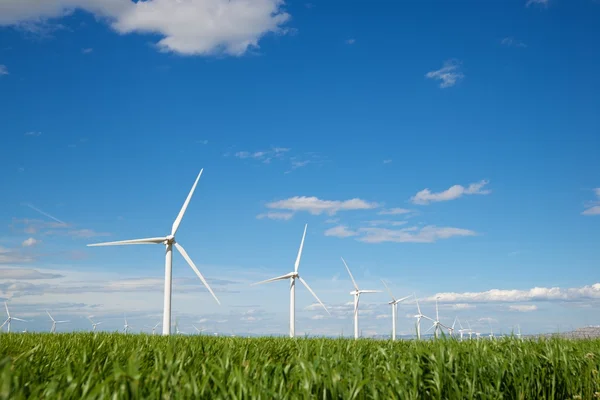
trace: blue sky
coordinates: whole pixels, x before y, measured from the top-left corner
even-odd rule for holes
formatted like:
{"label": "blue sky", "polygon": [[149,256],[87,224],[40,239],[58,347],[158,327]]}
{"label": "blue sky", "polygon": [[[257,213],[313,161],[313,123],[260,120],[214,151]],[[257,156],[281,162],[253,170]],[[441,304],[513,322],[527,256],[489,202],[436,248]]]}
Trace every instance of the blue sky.
{"label": "blue sky", "polygon": [[[157,0],[135,3],[124,0],[62,0],[48,4],[10,0],[0,4],[0,94],[2,195],[0,245],[0,298],[31,321],[29,329],[45,329],[47,307],[74,321],[63,329],[87,329],[86,314],[106,320],[105,329],[121,328],[124,309],[137,329],[159,320],[162,310],[163,249],[158,246],[87,248],[86,243],[166,235],[201,167],[205,170],[177,236],[224,303],[218,307],[180,256],[175,254],[173,312],[188,329],[192,322],[220,332],[287,333],[289,299],[285,282],[250,288],[250,283],[291,271],[305,222],[308,230],[300,272],[331,310],[334,317],[323,317],[304,288],[297,289],[297,333],[326,334],[351,333],[349,280],[339,256],[346,258],[360,286],[382,289],[380,278],[388,280],[397,297],[415,292],[424,303],[424,313],[433,315],[433,299],[440,294],[443,320],[450,324],[456,315],[486,331],[489,317],[498,332],[519,323],[525,332],[545,332],[598,323],[588,312],[600,299],[597,270],[600,259],[600,162],[599,71],[600,4],[594,0],[478,1],[281,2],[274,0],[235,1]],[[362,298],[361,325],[367,334],[390,332],[386,293]],[[399,332],[413,332],[415,306],[410,302],[399,311]]]}

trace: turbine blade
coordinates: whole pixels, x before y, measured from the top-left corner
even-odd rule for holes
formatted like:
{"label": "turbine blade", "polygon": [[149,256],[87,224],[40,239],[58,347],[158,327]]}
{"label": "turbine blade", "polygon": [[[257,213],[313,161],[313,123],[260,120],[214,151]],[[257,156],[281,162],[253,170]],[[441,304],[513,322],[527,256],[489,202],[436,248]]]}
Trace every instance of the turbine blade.
{"label": "turbine blade", "polygon": [[6,325],[9,320],[7,318],[7,321],[6,319],[2,325],[0,325],[0,329],[1,329]]}
{"label": "turbine blade", "polygon": [[354,286],[354,288],[358,291],[359,289],[355,281],[351,272],[342,256],[341,258],[350,276]]}
{"label": "turbine blade", "polygon": [[23,322],[27,322],[28,321],[19,318],[13,317],[10,319],[19,321]]}
{"label": "turbine blade", "polygon": [[10,317],[9,308],[8,310],[7,302],[4,302],[7,314],[7,315],[10,319]]}
{"label": "turbine blade", "polygon": [[94,325],[99,325],[103,323],[104,322],[99,322]]}
{"label": "turbine blade", "polygon": [[288,273],[288,274],[277,277],[254,283],[251,284],[251,286],[262,284],[279,280],[283,280],[291,278],[293,275],[294,277],[294,273]]}
{"label": "turbine blade", "polygon": [[51,319],[54,323],[55,321],[48,311],[46,311],[48,315]]}
{"label": "turbine blade", "polygon": [[415,299],[419,315],[420,314],[422,314],[420,308],[418,301],[418,299],[414,293],[413,292],[413,296],[415,296]]}
{"label": "turbine blade", "polygon": [[307,224],[305,224],[304,232],[302,238],[297,257],[294,268],[296,269],[294,270],[297,274],[300,261],[304,243],[307,228]]}
{"label": "turbine blade", "polygon": [[430,321],[436,323],[434,322],[436,321],[431,318],[424,315],[420,315],[423,317],[421,318],[424,318]]}
{"label": "turbine blade", "polygon": [[397,300],[395,300],[395,304],[397,304],[413,296],[411,295],[407,295],[409,296],[406,296]]}
{"label": "turbine blade", "polygon": [[196,179],[193,185],[191,190],[188,195],[178,215],[172,226],[172,228],[171,235],[175,235],[187,208],[196,188],[198,182],[202,174],[203,170],[202,168]]}
{"label": "turbine blade", "polygon": [[435,324],[433,325],[428,329],[423,333],[426,333],[428,332],[435,327]]}
{"label": "turbine blade", "polygon": [[383,291],[379,290],[360,290],[361,295],[363,293],[380,293]]}
{"label": "turbine blade", "polygon": [[164,237],[155,237],[153,238],[135,239],[131,240],[127,240],[108,242],[96,243],[86,245],[89,247],[102,246],[125,245],[153,244],[158,244],[162,243],[167,239]]}
{"label": "turbine blade", "polygon": [[305,280],[301,277],[297,277],[300,281],[308,290],[319,303],[325,310],[329,315],[331,315],[327,308],[326,307],[321,301],[315,293],[309,286]]}
{"label": "turbine blade", "polygon": [[56,321],[56,323],[64,323],[71,322],[69,320],[66,320],[62,321]]}
{"label": "turbine blade", "polygon": [[175,242],[174,244],[177,249],[184,258],[188,263],[189,265],[199,278],[220,306],[220,302],[216,296],[203,276],[197,268],[187,253],[182,246]]}
{"label": "turbine blade", "polygon": [[381,281],[384,285],[386,289],[392,298],[393,301],[396,302],[396,298],[393,295],[391,291],[388,286],[382,278]]}

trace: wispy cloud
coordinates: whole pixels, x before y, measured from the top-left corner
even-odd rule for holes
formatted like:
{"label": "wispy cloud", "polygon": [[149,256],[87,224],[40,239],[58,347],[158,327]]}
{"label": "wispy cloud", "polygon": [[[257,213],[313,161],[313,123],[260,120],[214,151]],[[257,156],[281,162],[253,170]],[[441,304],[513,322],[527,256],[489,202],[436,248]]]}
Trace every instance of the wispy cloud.
{"label": "wispy cloud", "polygon": [[380,215],[398,215],[407,214],[412,212],[412,210],[403,208],[392,208],[390,209],[382,210],[377,213]]}
{"label": "wispy cloud", "polygon": [[12,279],[17,280],[30,280],[47,279],[51,279],[63,277],[61,274],[55,273],[42,272],[38,270],[29,268],[16,268],[0,268],[0,276],[2,280],[8,280]]}
{"label": "wispy cloud", "polygon": [[93,48],[84,48],[81,50],[82,54],[89,54],[93,52]]}
{"label": "wispy cloud", "polygon": [[512,37],[506,37],[501,40],[501,44],[508,47],[513,47],[526,48],[527,46],[525,43]]}
{"label": "wispy cloud", "polygon": [[434,225],[429,225],[422,227],[414,226],[396,230],[381,228],[360,228],[359,232],[363,234],[358,240],[367,243],[381,243],[385,242],[406,243],[432,243],[444,239],[455,237],[475,236],[476,232],[466,229],[450,227],[438,227]]}
{"label": "wispy cloud", "polygon": [[9,74],[8,69],[5,65],[0,64],[0,76],[7,75]]}
{"label": "wispy cloud", "polygon": [[538,309],[537,305],[511,305],[507,308],[511,311],[524,312],[530,312],[535,311]]}
{"label": "wispy cloud", "polygon": [[347,39],[345,42],[346,44],[351,45],[355,43],[357,41],[353,38],[349,38],[351,39]]}
{"label": "wispy cloud", "polygon": [[7,248],[0,246],[0,265],[5,264],[15,264],[26,263],[34,261],[34,257],[30,254],[27,254],[19,250]]}
{"label": "wispy cloud", "polygon": [[210,142],[207,140],[197,140],[196,143],[202,144],[205,145],[206,145]]}
{"label": "wispy cloud", "polygon": [[22,242],[22,247],[31,247],[35,246],[41,242],[32,237],[30,237]]}
{"label": "wispy cloud", "polygon": [[594,192],[597,198],[597,200],[589,202],[586,206],[586,208],[582,213],[582,215],[591,216],[596,215],[600,215],[600,188],[595,188]]}
{"label": "wispy cloud", "polygon": [[549,0],[527,0],[526,3],[526,7],[529,7],[530,5],[534,5],[536,4],[546,6],[549,4]]}
{"label": "wispy cloud", "polygon": [[457,310],[465,310],[472,309],[476,308],[476,305],[473,304],[463,303],[452,304],[452,309]]}
{"label": "wispy cloud", "polygon": [[233,156],[240,159],[270,164],[275,161],[283,162],[288,164],[288,169],[283,173],[288,174],[293,171],[311,164],[320,164],[326,161],[325,159],[316,153],[312,152],[307,152],[303,154],[299,154],[291,155],[291,148],[279,147],[273,147],[269,149],[253,151],[239,151],[232,153],[226,153],[225,156]]}
{"label": "wispy cloud", "polygon": [[26,131],[24,135],[27,136],[36,137],[41,135],[43,133],[39,131],[28,131],[27,133]]}
{"label": "wispy cloud", "polygon": [[444,66],[440,69],[435,71],[431,71],[426,74],[426,78],[437,80],[440,80],[440,88],[446,88],[454,86],[458,81],[464,78],[464,74],[460,71],[460,67],[461,63],[457,60],[452,59],[444,62]]}
{"label": "wispy cloud", "polygon": [[457,302],[472,303],[503,302],[549,301],[575,301],[589,299],[600,299],[600,282],[595,284],[578,288],[570,288],[562,289],[559,287],[546,288],[542,287],[537,287],[527,290],[505,289],[493,289],[481,292],[467,292],[459,293],[451,292],[439,293],[422,301],[434,302],[437,296],[440,302],[453,303]]}
{"label": "wispy cloud", "polygon": [[328,215],[333,215],[340,211],[359,210],[366,210],[375,208],[379,206],[377,203],[367,201],[357,198],[342,201],[336,200],[323,200],[316,197],[299,196],[295,196],[290,198],[271,202],[266,204],[266,207],[270,209],[285,210],[293,212],[308,212],[313,215],[320,215],[324,213]]}
{"label": "wispy cloud", "polygon": [[358,235],[358,233],[353,231],[342,225],[340,225],[326,230],[324,234],[326,236],[340,237],[341,238],[349,237]]}
{"label": "wispy cloud", "polygon": [[56,0],[51,2],[41,1],[3,0],[4,7],[0,20],[0,26],[12,26],[32,32],[46,29],[47,21],[68,15],[79,9],[89,12],[102,21],[109,21],[111,28],[120,34],[144,33],[153,32],[160,38],[156,44],[158,50],[164,52],[172,52],[184,55],[209,55],[222,54],[234,56],[241,56],[250,50],[258,48],[260,39],[269,33],[286,34],[289,30],[284,26],[291,16],[283,10],[284,4],[281,0],[257,0],[250,2],[242,1],[214,0],[209,2],[202,0],[190,0],[174,4],[171,0],[156,0],[149,2],[90,0]]}
{"label": "wispy cloud", "polygon": [[285,221],[289,220],[293,217],[294,213],[292,212],[266,212],[268,213],[264,213],[257,215],[256,219],[266,219],[264,218],[275,220],[280,220]]}
{"label": "wispy cloud", "polygon": [[388,164],[392,163],[393,160],[391,159],[387,159],[383,160],[384,165],[385,164]]}
{"label": "wispy cloud", "polygon": [[483,180],[478,182],[469,184],[469,186],[465,187],[461,185],[455,185],[444,191],[435,193],[430,191],[428,188],[422,190],[410,199],[414,204],[425,205],[434,202],[439,202],[453,200],[461,197],[464,195],[471,195],[475,194],[484,195],[490,194],[491,190],[482,189],[490,182],[486,180]]}

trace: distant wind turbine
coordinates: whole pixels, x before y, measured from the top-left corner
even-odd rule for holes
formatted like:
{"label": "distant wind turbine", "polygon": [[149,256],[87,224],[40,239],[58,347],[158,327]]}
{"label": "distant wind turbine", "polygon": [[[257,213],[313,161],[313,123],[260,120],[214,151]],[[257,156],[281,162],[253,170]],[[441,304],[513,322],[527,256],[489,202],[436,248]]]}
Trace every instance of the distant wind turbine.
{"label": "distant wind turbine", "polygon": [[131,328],[132,328],[128,323],[126,316],[124,316],[124,326],[123,330],[126,335]]}
{"label": "distant wind turbine", "polygon": [[349,274],[355,289],[349,293],[354,296],[354,335],[355,339],[359,339],[358,315],[358,311],[359,301],[360,295],[364,293],[380,293],[382,290],[361,290],[356,283],[351,273],[351,272],[342,256],[341,259]]}
{"label": "distant wind turbine", "polygon": [[160,325],[160,322],[159,322],[154,326],[150,326],[146,325],[146,327],[151,329],[152,331],[152,335],[155,335],[156,328]]}
{"label": "distant wind turbine", "polygon": [[275,281],[290,279],[290,322],[289,337],[295,337],[295,279],[298,279],[307,289],[324,309],[329,315],[330,313],[315,293],[309,286],[307,282],[299,275],[298,270],[301,258],[307,227],[306,223],[304,230],[296,261],[294,267],[294,271],[284,275],[251,284],[256,285]]}
{"label": "distant wind turbine", "polygon": [[13,317],[11,316],[6,302],[5,301],[5,306],[7,315],[7,319],[5,321],[1,326],[0,324],[0,329],[6,325],[7,325],[7,333],[10,333],[11,325],[12,320],[14,320],[22,322],[26,322],[28,321],[19,318]]}
{"label": "distant wind turbine", "polygon": [[392,299],[393,300],[387,303],[390,304],[392,308],[392,340],[396,340],[396,334],[397,314],[397,304],[407,299],[413,295],[409,295],[399,299],[396,299],[387,285],[383,279],[381,280],[384,285],[389,293]]}
{"label": "distant wind turbine", "polygon": [[65,323],[69,322],[68,320],[64,320],[58,321],[54,320],[54,319],[48,311],[46,309],[46,311],[48,315],[52,321],[52,324],[50,332],[53,333],[57,332],[56,331],[56,325],[60,323]]}
{"label": "distant wind turbine", "polygon": [[89,316],[88,319],[91,323],[93,328],[92,327],[92,331],[96,331],[97,326],[103,323],[104,322],[95,322],[92,320],[92,316]]}
{"label": "distant wind turbine", "polygon": [[422,313],[418,302],[418,298],[414,294],[418,312],[419,313],[414,316],[417,320],[416,321],[417,339],[420,340],[421,338],[421,320],[424,318],[433,321],[432,319],[426,316]]}
{"label": "distant wind turbine", "polygon": [[171,330],[171,303],[172,281],[172,247],[174,246],[183,257],[219,305],[220,302],[198,269],[182,246],[175,241],[175,236],[186,210],[193,195],[198,182],[204,169],[201,169],[177,217],[172,226],[171,233],[164,237],[159,237],[118,241],[92,244],[88,244],[88,246],[132,245],[141,244],[162,244],[166,246],[165,267],[164,302],[163,321],[163,335],[169,335]]}
{"label": "distant wind turbine", "polygon": [[205,329],[207,328],[198,329],[200,328],[198,328],[194,325],[192,325],[193,327],[197,332],[199,334],[207,330]]}

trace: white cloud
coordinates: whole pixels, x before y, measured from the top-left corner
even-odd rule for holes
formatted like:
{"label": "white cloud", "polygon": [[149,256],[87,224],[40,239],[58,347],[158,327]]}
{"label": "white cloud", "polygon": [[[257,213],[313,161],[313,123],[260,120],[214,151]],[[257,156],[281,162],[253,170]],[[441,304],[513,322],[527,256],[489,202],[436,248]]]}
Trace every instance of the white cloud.
{"label": "white cloud", "polygon": [[449,60],[444,62],[444,66],[440,69],[435,71],[428,72],[425,76],[430,79],[441,80],[440,88],[446,88],[454,86],[458,81],[464,78],[464,74],[459,71],[460,67],[460,62],[456,60]]}
{"label": "white cloud", "polygon": [[358,235],[359,234],[355,232],[342,225],[340,225],[326,230],[324,233],[325,236],[330,236],[342,238],[354,236]]}
{"label": "white cloud", "polygon": [[547,6],[549,2],[549,0],[527,0],[526,5],[528,7],[533,4],[539,4],[545,6]]}
{"label": "white cloud", "polygon": [[512,37],[506,37],[501,40],[501,44],[508,47],[513,47],[526,48],[527,46],[525,43]]}
{"label": "white cloud", "polygon": [[380,315],[376,315],[375,319],[385,319],[390,317],[390,315],[388,314],[378,314]]}
{"label": "white cloud", "polygon": [[385,164],[388,164],[392,163],[393,160],[391,159],[387,159],[383,160],[384,165]]}
{"label": "white cloud", "polygon": [[265,218],[275,220],[280,220],[285,221],[289,220],[293,217],[294,213],[290,212],[266,212],[268,213],[264,213],[257,215],[256,219],[263,219]]}
{"label": "white cloud", "polygon": [[8,69],[5,65],[0,64],[0,76],[4,75],[8,75],[9,74]]}
{"label": "white cloud", "polygon": [[319,320],[324,319],[324,315],[318,314],[316,315],[314,315],[310,317],[313,320]]}
{"label": "white cloud", "polygon": [[70,15],[77,9],[86,11],[106,22],[117,32],[121,34],[135,33],[154,34],[162,37],[155,45],[162,51],[174,52],[185,55],[209,55],[221,53],[236,56],[242,55],[250,49],[259,47],[258,42],[266,33],[286,33],[282,27],[291,17],[282,10],[283,0],[152,0],[134,2],[127,0],[58,0],[50,1],[28,0],[5,0],[0,3],[0,26],[13,26],[33,30],[50,19]]}
{"label": "white cloud", "polygon": [[434,225],[430,225],[420,228],[415,226],[396,230],[381,228],[360,228],[358,231],[364,235],[356,240],[369,243],[396,242],[397,243],[432,243],[442,239],[448,239],[457,236],[475,236],[476,232],[466,229],[450,227],[438,227]]}
{"label": "white cloud", "polygon": [[34,257],[28,254],[24,254],[20,251],[14,249],[10,249],[0,246],[0,264],[4,264],[23,263],[32,262],[34,259]]}
{"label": "white cloud", "polygon": [[457,310],[463,310],[472,309],[476,308],[476,305],[473,304],[463,303],[452,304],[452,309]]}
{"label": "white cloud", "polygon": [[41,135],[42,133],[43,132],[35,131],[29,131],[24,134],[26,136],[31,136],[36,137]]}
{"label": "white cloud", "polygon": [[378,212],[379,215],[398,215],[410,213],[412,212],[412,210],[401,208],[390,208],[392,209],[383,210]]}
{"label": "white cloud", "polygon": [[490,182],[487,180],[482,180],[476,183],[472,183],[467,187],[460,185],[455,185],[444,191],[435,193],[431,192],[428,188],[422,190],[410,199],[415,204],[426,205],[432,202],[437,202],[453,200],[461,197],[464,195],[471,195],[475,194],[484,195],[490,194],[492,190],[483,190],[483,187],[487,185]]}
{"label": "white cloud", "polygon": [[595,196],[596,194],[597,199],[596,201],[592,201],[585,207],[587,207],[582,213],[582,215],[591,216],[596,215],[600,215],[600,188],[595,188],[594,190]]}
{"label": "white cloud", "polygon": [[318,199],[317,197],[295,196],[287,199],[271,202],[266,205],[267,208],[294,211],[292,212],[306,211],[313,215],[319,215],[325,213],[329,215],[333,215],[340,211],[372,209],[378,207],[378,203],[373,203],[357,198],[342,201],[324,200]]}
{"label": "white cloud", "polygon": [[355,43],[356,42],[355,39],[352,38],[345,41],[345,43],[349,45],[351,45]]}
{"label": "white cloud", "polygon": [[40,243],[39,242],[39,241],[34,238],[30,237],[22,242],[22,247],[32,247]]}
{"label": "white cloud", "polygon": [[0,268],[0,280],[10,280],[8,279],[25,280],[50,279],[63,277],[63,275],[56,273],[41,272],[35,269],[27,268],[19,268],[10,267],[6,268]]}
{"label": "white cloud", "polygon": [[82,54],[89,54],[93,52],[93,48],[84,48],[81,50]]}
{"label": "white cloud", "polygon": [[440,302],[451,303],[461,302],[476,303],[499,302],[551,301],[574,301],[586,299],[600,299],[600,282],[595,284],[578,288],[570,288],[562,289],[558,287],[547,288],[537,287],[527,290],[515,290],[493,289],[482,292],[466,292],[460,293],[450,292],[440,293],[423,300],[425,302],[434,302],[437,296]]}
{"label": "white cloud", "polygon": [[535,311],[538,309],[537,305],[511,305],[508,307],[510,311],[526,312],[530,312]]}

